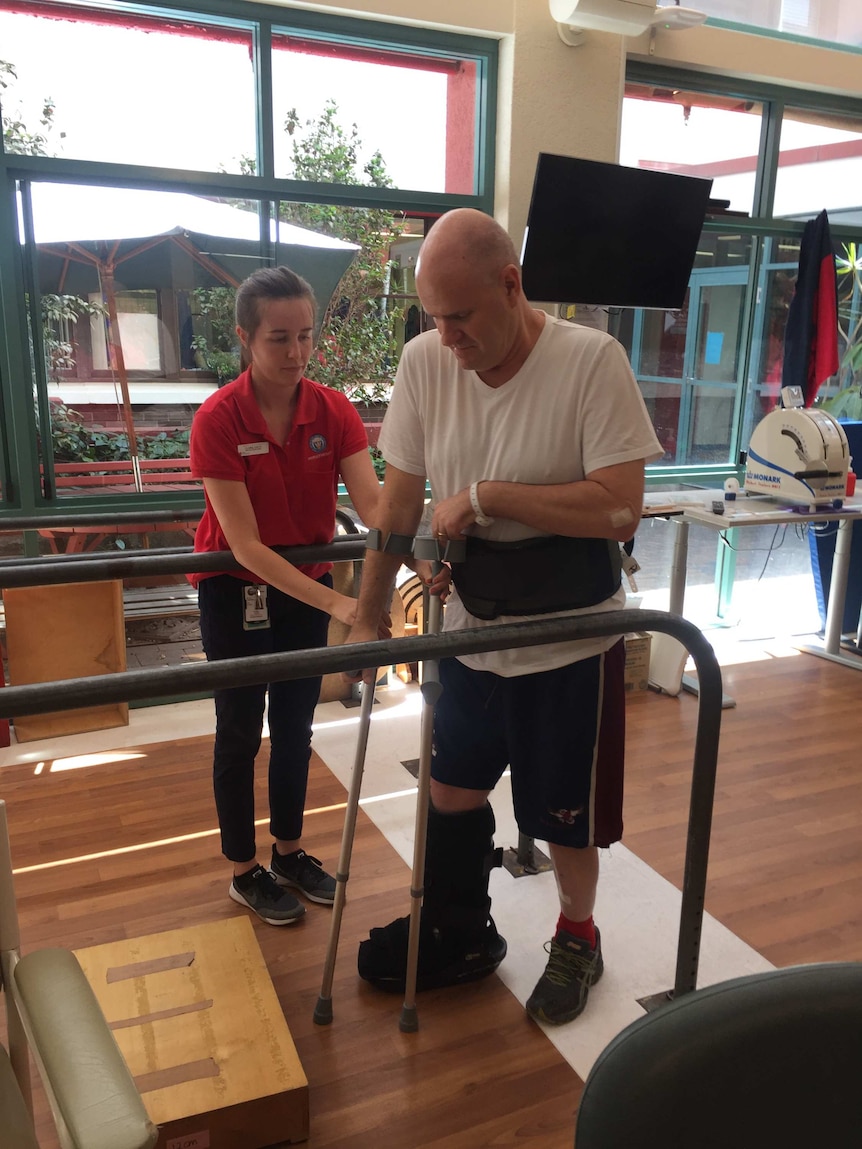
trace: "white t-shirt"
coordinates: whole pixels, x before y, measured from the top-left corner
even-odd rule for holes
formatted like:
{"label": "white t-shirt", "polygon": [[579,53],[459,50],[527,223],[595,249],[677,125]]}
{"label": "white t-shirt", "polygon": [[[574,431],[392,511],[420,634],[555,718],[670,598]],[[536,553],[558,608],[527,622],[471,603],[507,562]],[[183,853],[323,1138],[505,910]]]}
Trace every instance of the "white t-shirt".
{"label": "white t-shirt", "polygon": [[[476,373],[462,368],[434,330],[416,337],[404,347],[391,400],[378,442],[386,461],[408,473],[428,477],[435,502],[453,496],[478,479],[545,485],[578,481],[598,469],[639,459],[651,462],[664,455],[622,346],[609,335],[546,316],[544,328],[524,365],[512,379],[496,389],[484,384]],[[463,664],[509,677],[556,668],[608,649],[618,638],[610,637],[461,656]],[[454,590],[444,611],[444,630],[451,631],[525,620],[524,616],[502,616],[490,623],[467,613]],[[496,518],[489,527],[472,526],[469,533],[494,540],[511,541],[545,533],[512,520]],[[621,587],[616,595],[589,609],[557,612],[561,617],[623,608],[626,594]]]}

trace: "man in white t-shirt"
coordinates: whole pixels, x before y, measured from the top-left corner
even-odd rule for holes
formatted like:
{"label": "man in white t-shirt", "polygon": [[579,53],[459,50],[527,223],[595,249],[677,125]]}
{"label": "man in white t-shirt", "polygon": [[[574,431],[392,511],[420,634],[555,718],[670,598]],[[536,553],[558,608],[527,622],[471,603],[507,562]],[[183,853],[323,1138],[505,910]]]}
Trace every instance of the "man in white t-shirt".
{"label": "man in white t-shirt", "polygon": [[[453,567],[454,592],[445,609],[445,631],[532,618],[617,609],[625,605],[619,570],[619,545],[633,536],[641,515],[645,464],[663,454],[621,345],[603,333],[555,320],[530,305],[523,294],[518,260],[509,236],[492,218],[471,209],[457,209],[441,217],[421,246],[416,291],[437,327],[406,344],[379,443],[388,464],[379,514],[380,537],[413,535],[421,518],[426,476],[434,499],[432,530],[440,541],[467,537],[467,560]],[[442,695],[435,711],[434,748],[417,989],[433,988],[473,980],[493,972],[507,947],[490,917],[489,872],[501,859],[493,844],[494,818],[487,798],[507,766],[511,767],[514,808],[521,833],[549,843],[562,911],[550,943],[548,964],[526,1005],[531,1017],[558,1025],[582,1013],[590,987],[602,974],[601,939],[592,919],[598,876],[598,850],[621,838],[624,743],[624,642],[613,636],[441,660]],[[373,930],[359,951],[359,974],[380,989],[404,991],[409,918]],[[372,641],[400,558],[392,553],[367,551],[356,621],[348,641]]]}

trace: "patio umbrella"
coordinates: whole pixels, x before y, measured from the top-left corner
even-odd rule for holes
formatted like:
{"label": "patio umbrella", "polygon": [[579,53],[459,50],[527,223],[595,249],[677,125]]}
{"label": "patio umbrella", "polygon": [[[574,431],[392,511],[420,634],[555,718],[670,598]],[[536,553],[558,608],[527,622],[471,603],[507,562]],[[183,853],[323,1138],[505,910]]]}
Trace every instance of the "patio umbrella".
{"label": "patio umbrella", "polygon": [[[166,288],[190,291],[200,287],[236,286],[261,264],[259,214],[189,194],[45,183],[31,184],[35,238],[38,252],[40,290],[44,293],[101,294],[107,310],[106,334],[110,367],[118,383],[137,490],[142,490],[134,423],[117,309],[117,290]],[[288,266],[312,284],[322,312],[359,246],[287,223],[269,221],[276,266]]]}

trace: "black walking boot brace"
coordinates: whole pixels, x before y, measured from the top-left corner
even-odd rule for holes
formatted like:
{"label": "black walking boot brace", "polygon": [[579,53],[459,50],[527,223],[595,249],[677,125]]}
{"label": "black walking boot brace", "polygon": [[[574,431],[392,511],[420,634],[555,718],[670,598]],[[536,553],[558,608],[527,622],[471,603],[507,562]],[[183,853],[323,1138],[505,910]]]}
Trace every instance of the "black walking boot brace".
{"label": "black walking boot brace", "polygon": [[[429,811],[425,869],[425,893],[421,915],[417,991],[474,981],[493,973],[506,955],[506,944],[490,918],[489,877],[491,869],[502,864],[502,850],[493,849],[494,816],[489,803],[462,814],[442,814],[431,807]],[[359,945],[358,970],[361,977],[379,989],[403,994],[405,988],[410,916],[397,919],[385,927],[371,929],[370,938]]]}

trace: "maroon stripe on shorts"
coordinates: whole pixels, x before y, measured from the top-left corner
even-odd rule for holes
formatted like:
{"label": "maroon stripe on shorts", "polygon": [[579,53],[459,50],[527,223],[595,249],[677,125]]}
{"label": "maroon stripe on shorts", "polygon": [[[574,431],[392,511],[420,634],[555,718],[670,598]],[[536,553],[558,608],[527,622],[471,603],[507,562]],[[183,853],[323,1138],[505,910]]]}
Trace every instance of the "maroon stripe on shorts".
{"label": "maroon stripe on shorts", "polygon": [[623,831],[622,817],[625,749],[625,688],[624,683],[625,643],[622,639],[604,654],[604,667],[598,742],[594,772],[592,844],[599,847],[607,847],[621,839]]}

